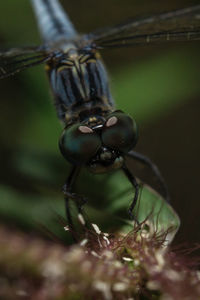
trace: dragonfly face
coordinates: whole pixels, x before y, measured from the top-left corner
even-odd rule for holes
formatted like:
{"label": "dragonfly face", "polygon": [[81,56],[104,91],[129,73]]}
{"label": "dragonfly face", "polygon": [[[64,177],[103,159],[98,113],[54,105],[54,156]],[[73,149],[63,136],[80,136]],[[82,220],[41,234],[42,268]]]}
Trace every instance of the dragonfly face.
{"label": "dragonfly face", "polygon": [[106,172],[109,170],[121,168],[123,164],[123,156],[129,152],[135,145],[137,141],[138,135],[137,127],[135,121],[129,116],[120,111],[116,111],[109,114],[104,118],[96,116],[91,117],[85,122],[72,125],[66,128],[60,140],[59,144],[61,152],[67,160],[76,165],[87,165],[91,172],[98,173]]}

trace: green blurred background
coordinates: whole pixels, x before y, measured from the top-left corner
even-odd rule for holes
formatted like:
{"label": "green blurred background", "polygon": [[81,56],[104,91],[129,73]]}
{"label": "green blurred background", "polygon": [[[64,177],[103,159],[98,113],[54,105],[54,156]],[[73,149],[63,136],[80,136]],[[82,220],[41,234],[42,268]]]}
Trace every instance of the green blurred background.
{"label": "green blurred background", "polygon": [[[200,216],[199,187],[200,157],[199,125],[200,91],[200,42],[189,42],[103,51],[102,54],[109,71],[111,84],[114,97],[119,108],[131,114],[137,121],[140,131],[140,137],[136,150],[150,157],[160,168],[168,184],[172,200],[172,204],[180,216],[182,224],[176,241],[199,242],[200,238]],[[1,182],[0,195],[0,214],[2,222],[10,225],[19,226],[25,230],[34,231],[38,223],[43,223],[47,228],[54,209],[64,215],[64,205],[61,188],[69,171],[69,166],[60,155],[57,144],[62,128],[58,120],[53,106],[48,84],[43,67],[39,66],[10,78],[0,81],[1,100],[0,105],[0,153],[1,165],[0,178]],[[66,1],[60,1],[66,9],[77,29],[81,32],[88,32],[103,26],[113,25],[131,17],[161,12],[198,4],[199,1],[181,0],[177,1],[135,0],[114,0],[104,1],[80,0]],[[40,40],[30,2],[26,0],[7,0],[0,3],[0,42],[1,48],[16,46],[40,44]],[[94,199],[100,203],[99,208],[106,210],[106,196],[113,192],[112,174],[94,177],[86,173],[81,176],[78,184],[89,197],[90,205]],[[130,161],[131,171],[145,181],[156,186],[151,174]]]}

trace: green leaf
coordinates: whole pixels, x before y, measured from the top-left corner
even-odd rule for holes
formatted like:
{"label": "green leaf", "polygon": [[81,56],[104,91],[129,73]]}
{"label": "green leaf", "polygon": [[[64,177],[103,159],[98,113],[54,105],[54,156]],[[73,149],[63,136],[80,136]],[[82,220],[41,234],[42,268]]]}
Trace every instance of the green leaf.
{"label": "green leaf", "polygon": [[[102,229],[107,231],[114,230],[114,231],[127,232],[133,229],[135,222],[129,220],[127,211],[134,196],[134,189],[121,171],[117,171],[101,177],[102,176],[95,176],[98,183],[94,189],[96,193],[96,199],[95,195],[84,208],[88,217]],[[165,201],[161,195],[147,185],[140,184],[140,195],[136,206],[134,210],[134,214],[139,223],[146,221],[152,226],[155,231],[164,232],[168,232],[167,238],[170,243],[178,230],[180,225],[180,221],[178,216],[172,207]],[[102,193],[102,186],[104,191],[106,191],[104,198],[98,196],[99,192]],[[104,203],[103,207],[99,204]]]}

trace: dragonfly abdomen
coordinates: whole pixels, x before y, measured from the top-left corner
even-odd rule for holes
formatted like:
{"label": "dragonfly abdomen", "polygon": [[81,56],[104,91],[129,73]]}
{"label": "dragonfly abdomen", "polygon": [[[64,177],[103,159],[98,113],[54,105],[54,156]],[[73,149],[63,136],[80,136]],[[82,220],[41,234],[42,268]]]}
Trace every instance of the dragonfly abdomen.
{"label": "dragonfly abdomen", "polygon": [[52,43],[53,41],[58,40],[62,38],[70,39],[74,38],[77,34],[77,33],[67,14],[62,8],[60,4],[57,0],[31,0],[37,19],[40,32],[44,41],[48,43]]}

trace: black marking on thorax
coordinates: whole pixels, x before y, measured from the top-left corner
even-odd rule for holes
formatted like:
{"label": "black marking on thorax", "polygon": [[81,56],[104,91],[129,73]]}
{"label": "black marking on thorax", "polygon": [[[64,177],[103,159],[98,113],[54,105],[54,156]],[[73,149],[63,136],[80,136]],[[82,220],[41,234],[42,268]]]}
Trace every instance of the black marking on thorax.
{"label": "black marking on thorax", "polygon": [[107,75],[102,62],[96,53],[91,53],[87,54],[83,53],[72,52],[71,55],[65,56],[56,62],[54,66],[51,66],[48,72],[53,92],[55,95],[55,101],[59,116],[62,120],[65,114],[76,114],[82,110],[87,109],[92,109],[97,106],[103,106],[107,109],[111,109],[113,107],[113,103],[109,88]]}

